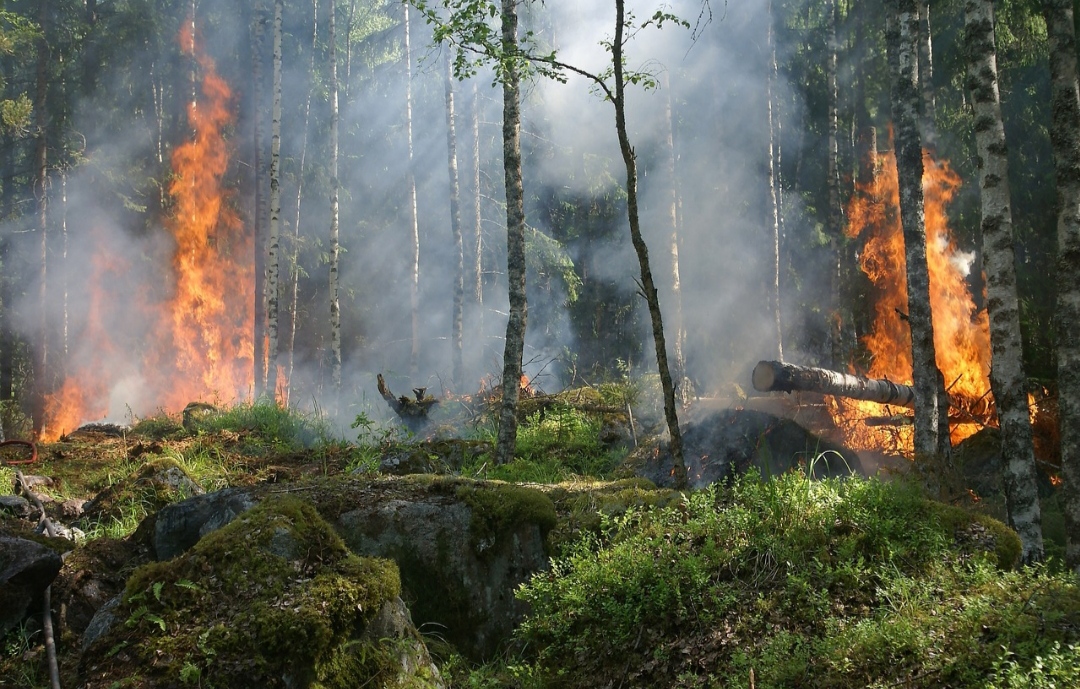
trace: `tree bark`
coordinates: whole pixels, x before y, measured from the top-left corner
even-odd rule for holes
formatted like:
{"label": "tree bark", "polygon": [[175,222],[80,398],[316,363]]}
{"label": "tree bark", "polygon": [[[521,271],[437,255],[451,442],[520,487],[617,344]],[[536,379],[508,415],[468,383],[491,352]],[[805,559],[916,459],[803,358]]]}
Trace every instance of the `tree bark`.
{"label": "tree bark", "polygon": [[664,121],[663,137],[664,155],[663,160],[665,183],[664,207],[668,226],[672,298],[671,305],[674,318],[674,328],[675,334],[673,339],[674,373],[681,401],[685,405],[689,403],[689,390],[684,349],[685,340],[679,254],[680,237],[679,232],[678,191],[676,169],[676,159],[674,138],[673,98],[670,81],[666,71],[661,76],[661,87],[667,92],[664,104]]}
{"label": "tree bark", "polygon": [[341,330],[338,272],[339,268],[339,196],[340,182],[338,172],[339,105],[338,98],[337,54],[335,28],[336,0],[329,0],[328,44],[330,55],[330,89],[331,107],[330,140],[331,155],[330,170],[330,212],[329,283],[331,346],[331,380],[334,393],[340,392],[342,371]]}
{"label": "tree bark", "polygon": [[802,391],[833,395],[891,405],[907,407],[913,407],[915,403],[915,392],[913,387],[881,379],[872,379],[825,369],[793,365],[775,361],[760,361],[753,370],[752,379],[754,389],[762,392],[779,391],[785,392]]}
{"label": "tree bark", "polygon": [[300,272],[299,263],[299,252],[301,237],[300,231],[306,157],[310,134],[310,122],[311,104],[315,83],[316,54],[318,47],[318,0],[313,0],[312,7],[313,26],[309,72],[310,80],[305,102],[304,113],[303,135],[297,175],[296,212],[290,266],[290,301],[289,316],[290,320],[285,343],[287,384],[284,393],[283,403],[288,406],[291,389],[295,356],[294,351],[298,317],[299,278]]}
{"label": "tree bark", "polygon": [[477,332],[482,339],[484,334],[483,319],[484,286],[483,281],[483,243],[480,144],[480,102],[478,84],[474,78],[472,94],[472,147],[473,205],[473,244],[475,249],[474,262],[473,288],[477,309]]}
{"label": "tree bark", "polygon": [[254,396],[259,397],[265,392],[267,379],[266,354],[266,263],[267,235],[265,222],[264,177],[265,160],[263,145],[265,125],[264,116],[265,87],[263,73],[263,59],[266,16],[262,0],[257,0],[254,6],[254,35],[252,43],[254,170],[254,264],[255,268],[253,353],[254,359]]}
{"label": "tree bark", "polygon": [[280,299],[279,290],[281,205],[280,170],[282,71],[282,24],[283,0],[274,0],[273,49],[272,106],[270,168],[270,217],[267,260],[268,264],[266,291],[267,295],[267,381],[266,392],[272,401],[277,398],[278,376],[279,322]]}
{"label": "tree bark", "polygon": [[997,74],[993,0],[965,0],[965,44],[968,62],[968,85],[975,113],[975,134],[979,156],[979,178],[981,199],[983,256],[990,327],[992,364],[990,378],[1001,429],[1007,514],[1010,525],[1021,536],[1024,562],[1040,561],[1043,557],[1043,544],[1034,452],[1023,362],[1014,252],[1006,139],[1001,112]]}
{"label": "tree bark", "polygon": [[922,111],[921,126],[922,141],[927,148],[935,147],[937,139],[936,118],[936,102],[933,85],[933,58],[930,4],[929,0],[918,0],[919,24],[918,42],[919,54],[918,64]]}
{"label": "tree bark", "polygon": [[829,355],[834,366],[841,366],[846,360],[843,343],[843,325],[846,320],[841,314],[843,283],[843,271],[842,254],[844,240],[839,171],[837,56],[837,26],[839,19],[838,0],[829,0],[826,68],[827,96],[827,147],[826,184],[828,208],[826,213],[828,226],[827,231],[833,263],[830,273],[831,281],[829,312],[830,344]]}
{"label": "tree bark", "polygon": [[783,360],[783,339],[780,280],[781,266],[779,212],[777,198],[775,159],[776,140],[774,124],[773,101],[773,90],[776,77],[776,58],[772,25],[773,17],[771,0],[768,1],[768,11],[767,43],[770,53],[770,68],[766,83],[768,135],[768,158],[767,162],[768,196],[767,202],[770,214],[771,232],[771,241],[772,283],[769,287],[770,309],[772,315],[777,359]]}
{"label": "tree bark", "polygon": [[[896,162],[899,182],[900,214],[903,231],[907,269],[909,316],[912,345],[913,377],[916,396],[914,446],[917,461],[926,469],[926,460],[935,457],[947,467],[951,465],[951,449],[943,378],[937,366],[931,315],[922,179],[923,171],[922,150],[918,123],[919,104],[918,57],[916,48],[918,19],[915,0],[890,0],[891,17],[887,31],[888,55],[891,77],[891,99],[895,132]],[[937,488],[935,479],[927,475],[928,487]]]}
{"label": "tree bark", "polygon": [[408,150],[406,180],[406,187],[411,237],[410,278],[411,350],[410,355],[410,376],[415,380],[418,374],[420,350],[419,297],[419,276],[420,242],[418,226],[417,197],[415,177],[412,105],[412,80],[409,3],[404,1],[404,57],[406,64],[406,133]]}
{"label": "tree bark", "polygon": [[36,335],[34,366],[34,383],[31,404],[34,434],[39,435],[43,427],[48,387],[48,330],[46,316],[48,309],[47,271],[48,267],[48,154],[48,118],[47,114],[48,68],[50,49],[48,41],[51,4],[48,0],[41,0],[39,7],[39,22],[41,33],[37,47],[36,83],[34,103],[35,123],[35,141],[33,167],[37,222],[40,243],[38,308],[39,312],[38,331]]}
{"label": "tree bark", "polygon": [[637,193],[636,155],[629,141],[626,125],[623,50],[625,38],[625,0],[616,0],[616,16],[615,35],[612,44],[612,63],[614,71],[614,104],[617,134],[626,172],[626,184],[628,217],[632,241],[639,263],[642,291],[646,299],[651,317],[653,338],[660,378],[663,391],[665,416],[669,432],[675,484],[677,488],[686,488],[687,476],[683,453],[682,438],[678,420],[674,386],[669,365],[660,305],[649,261],[648,249],[641,233]]}
{"label": "tree bark", "polygon": [[451,228],[454,245],[454,270],[452,302],[452,324],[451,341],[452,383],[455,391],[462,394],[464,381],[462,332],[463,328],[464,284],[464,248],[461,222],[460,203],[460,187],[458,173],[457,140],[455,122],[453,76],[453,68],[451,54],[447,51],[444,61],[444,85],[446,109],[448,168]]}
{"label": "tree bark", "polygon": [[[522,360],[527,320],[524,195],[522,177],[520,135],[520,76],[517,64],[511,59],[506,63],[502,80],[503,98],[503,155],[507,232],[507,272],[509,296],[509,315],[506,330],[502,380],[503,394],[500,412],[500,422],[494,461],[499,464],[509,463],[514,457],[517,433],[517,420],[516,413],[522,374]],[[517,30],[518,20],[515,0],[501,0],[501,46],[504,55],[516,56],[518,51]]]}
{"label": "tree bark", "polygon": [[1076,337],[1080,330],[1080,87],[1077,75],[1077,62],[1073,4],[1070,0],[1043,0],[1043,10],[1048,30],[1052,96],[1051,140],[1056,171],[1058,198],[1058,219],[1057,298],[1055,318],[1058,331],[1058,379],[1062,469],[1067,540],[1066,563],[1075,572],[1080,573],[1080,337]]}

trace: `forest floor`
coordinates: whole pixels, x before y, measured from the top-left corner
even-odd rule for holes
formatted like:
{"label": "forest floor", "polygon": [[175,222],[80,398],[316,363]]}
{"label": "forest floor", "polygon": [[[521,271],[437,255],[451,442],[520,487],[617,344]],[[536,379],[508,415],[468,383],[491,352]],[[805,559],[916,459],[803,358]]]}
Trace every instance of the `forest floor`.
{"label": "forest floor", "polygon": [[[797,470],[772,479],[749,476],[681,495],[647,487],[659,497],[627,503],[615,498],[560,504],[552,573],[538,575],[516,594],[533,608],[499,657],[481,665],[470,661],[436,636],[427,640],[448,687],[710,687],[1075,686],[1080,684],[1080,586],[1058,563],[1018,568],[1016,535],[986,514],[986,505],[962,508],[929,500],[908,482],[858,478],[812,481]],[[490,421],[480,411],[466,427],[467,439],[418,440],[358,415],[355,440],[341,440],[322,421],[265,404],[244,405],[185,418],[161,414],[126,427],[90,426],[39,448],[37,464],[0,466],[0,493],[11,493],[16,470],[48,479],[36,486],[51,517],[85,532],[75,553],[96,542],[95,553],[130,542],[143,520],[161,507],[191,494],[189,487],[172,490],[130,480],[152,464],[175,463],[200,491],[275,483],[293,485],[334,476],[417,472],[449,474],[464,480],[497,480],[563,490],[568,486],[612,485],[630,451],[621,421],[609,418],[629,402],[625,391],[607,389],[541,406],[523,419],[515,463],[492,466]],[[0,639],[0,687],[47,687],[48,680],[41,632],[29,622]],[[78,638],[60,627],[59,644],[65,680],[76,679]],[[0,448],[4,461],[24,459],[23,448]],[[74,501],[94,499],[83,516],[73,519]],[[2,517],[0,532],[26,532],[10,518]]]}

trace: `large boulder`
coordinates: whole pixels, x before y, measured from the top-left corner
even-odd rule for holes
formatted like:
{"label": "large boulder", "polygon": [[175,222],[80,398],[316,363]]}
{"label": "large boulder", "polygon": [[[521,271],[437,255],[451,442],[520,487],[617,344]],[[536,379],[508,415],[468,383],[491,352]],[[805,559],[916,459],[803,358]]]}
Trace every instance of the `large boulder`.
{"label": "large boulder", "polygon": [[[295,488],[337,529],[347,546],[357,554],[394,560],[398,565],[414,619],[421,629],[432,629],[473,660],[491,659],[510,637],[527,608],[513,593],[534,572],[548,568],[547,534],[556,524],[555,508],[550,498],[538,490],[496,482],[484,482],[444,477],[414,476],[359,479],[342,477],[323,479]],[[246,512],[276,489],[262,486],[240,489],[228,489],[169,505],[139,528],[152,533],[151,546],[158,559],[174,557]]]}
{"label": "large boulder", "polygon": [[54,550],[34,541],[16,537],[0,536],[0,636],[19,624],[36,601],[40,600],[43,593],[56,577],[63,565],[62,557]]}
{"label": "large boulder", "polygon": [[188,551],[166,562],[153,562],[137,569],[128,581],[123,596],[91,625],[92,635],[79,664],[86,689],[104,689],[122,678],[127,685],[140,687],[207,686],[288,688],[325,687],[438,687],[442,682],[399,598],[400,584],[396,567],[391,561],[355,556],[310,504],[290,496],[273,496],[202,539]]}
{"label": "large boulder", "polygon": [[[776,475],[800,467],[816,478],[864,473],[857,453],[818,437],[793,421],[763,412],[744,409],[722,409],[697,415],[682,426],[683,452],[691,487],[698,488],[742,474],[755,467],[763,476]],[[659,486],[670,486],[674,484],[672,458],[665,443],[655,441],[641,447],[629,457],[623,468],[623,473],[647,478]]]}
{"label": "large boulder", "polygon": [[503,648],[528,608],[514,596],[514,591],[534,573],[548,568],[547,532],[556,524],[554,504],[541,491],[507,484],[445,479],[426,481],[413,480],[411,490],[379,500],[359,500],[336,517],[335,525],[350,549],[358,553],[393,559],[400,568],[403,586],[409,592],[411,611],[419,626],[437,632],[469,658],[479,661],[490,659]]}

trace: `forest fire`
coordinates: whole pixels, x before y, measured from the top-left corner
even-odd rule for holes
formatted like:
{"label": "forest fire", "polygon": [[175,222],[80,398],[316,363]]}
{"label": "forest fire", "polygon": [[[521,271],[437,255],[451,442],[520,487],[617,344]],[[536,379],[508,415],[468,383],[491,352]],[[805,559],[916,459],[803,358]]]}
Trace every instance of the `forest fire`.
{"label": "forest fire", "polygon": [[[955,444],[986,426],[995,423],[989,379],[990,351],[987,313],[976,308],[966,281],[973,257],[960,251],[949,230],[946,209],[961,183],[948,164],[924,152],[924,188],[928,263],[937,360],[951,398],[962,401],[963,409],[952,410],[951,438]],[[867,375],[910,385],[912,373],[904,246],[898,208],[899,196],[895,160],[891,151],[883,156],[875,180],[866,188],[860,188],[848,208],[848,237],[865,239],[859,259],[860,267],[876,288],[876,301],[871,333],[862,339],[872,359]],[[827,403],[848,447],[907,454],[912,451],[913,429],[908,423],[866,424],[867,419],[889,418],[898,411],[873,402],[865,402],[829,397]]]}
{"label": "forest fire", "polygon": [[[105,254],[92,257],[94,269],[85,286],[91,298],[87,326],[79,336],[89,351],[105,354],[118,348],[103,325],[115,319],[115,311],[144,311],[151,326],[137,352],[125,352],[123,362],[141,361],[140,385],[165,411],[177,411],[195,399],[231,399],[250,391],[253,381],[253,269],[249,260],[254,242],[230,204],[230,194],[222,182],[229,164],[229,149],[224,132],[232,121],[232,94],[226,82],[217,74],[213,60],[200,51],[188,22],[178,38],[183,51],[196,61],[201,74],[201,98],[188,104],[187,120],[194,133],[192,139],[176,147],[171,157],[173,175],[168,189],[174,205],[166,225],[174,243],[170,269],[166,271],[169,293],[155,304],[132,304],[130,293],[120,298],[106,291],[109,272],[123,269],[110,265]],[[49,401],[40,439],[50,441],[88,421],[101,418],[108,412],[108,396],[116,371],[95,356],[72,372]],[[136,296],[154,292],[152,286],[136,290]]]}

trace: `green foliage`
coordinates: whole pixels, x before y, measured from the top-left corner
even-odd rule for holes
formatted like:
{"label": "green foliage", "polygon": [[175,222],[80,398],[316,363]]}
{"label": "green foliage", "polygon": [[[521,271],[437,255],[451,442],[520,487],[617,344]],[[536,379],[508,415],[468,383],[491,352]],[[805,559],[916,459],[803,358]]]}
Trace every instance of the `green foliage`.
{"label": "green foliage", "polygon": [[522,641],[537,652],[537,665],[552,686],[593,686],[597,677],[623,677],[626,686],[743,686],[752,668],[759,687],[809,686],[836,687],[891,686],[897,679],[912,686],[982,686],[993,678],[1019,677],[1041,656],[1047,677],[1071,676],[1073,657],[1060,650],[1077,641],[1080,618],[1080,591],[1073,579],[1036,570],[1001,572],[996,550],[957,547],[957,529],[976,522],[925,500],[913,488],[870,480],[810,481],[796,473],[766,481],[746,476],[727,489],[712,488],[690,495],[685,502],[658,509],[630,509],[617,516],[601,515],[600,532],[586,531],[546,573],[538,574],[518,594],[533,610],[519,630]]}
{"label": "green foliage", "polygon": [[318,416],[283,407],[271,401],[261,400],[253,402],[242,402],[215,413],[209,414],[199,419],[196,431],[208,433],[230,431],[243,434],[257,442],[275,448],[299,449],[330,441],[332,434],[330,423]]}
{"label": "green foliage", "polygon": [[397,570],[392,562],[358,557],[350,553],[334,530],[319,517],[314,508],[292,496],[268,499],[228,525],[204,538],[188,553],[169,562],[153,563],[139,568],[128,581],[122,605],[117,612],[125,625],[101,644],[124,645],[124,652],[104,660],[118,677],[127,663],[161,679],[221,687],[256,683],[310,668],[326,686],[339,686],[341,682],[353,686],[392,675],[394,658],[385,657],[367,644],[355,643],[358,632],[377,614],[382,604],[401,593]]}

